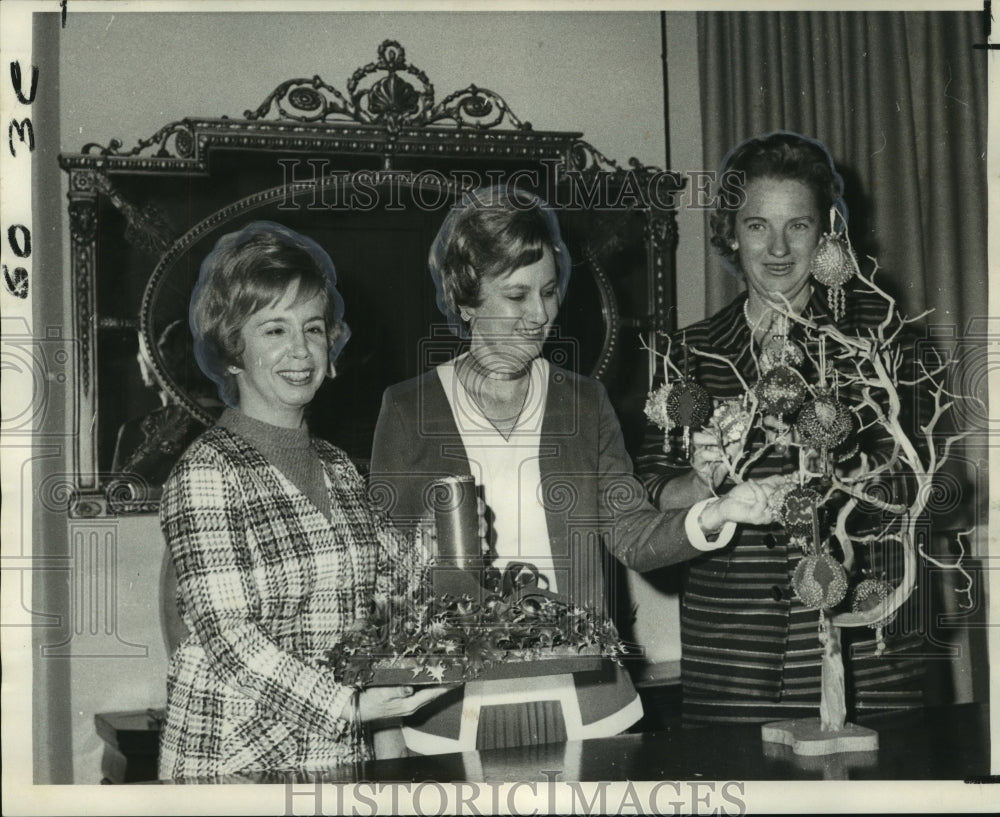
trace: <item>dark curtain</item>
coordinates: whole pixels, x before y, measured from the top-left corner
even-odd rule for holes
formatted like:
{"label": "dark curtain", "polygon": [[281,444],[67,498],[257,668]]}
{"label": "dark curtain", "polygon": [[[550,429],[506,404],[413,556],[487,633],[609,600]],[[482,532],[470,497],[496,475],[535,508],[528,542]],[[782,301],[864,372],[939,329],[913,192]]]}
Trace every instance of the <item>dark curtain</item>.
{"label": "dark curtain", "polygon": [[[818,139],[828,147],[845,181],[851,236],[865,271],[872,266],[864,257],[875,256],[884,273],[879,280],[898,297],[904,314],[913,315],[933,307],[927,323],[955,325],[961,337],[970,318],[986,316],[987,292],[987,71],[986,52],[970,47],[984,39],[980,12],[884,12],[698,13],[705,167],[714,170],[731,147],[747,137],[778,129],[795,131]],[[730,301],[743,285],[726,271],[706,244],[706,315]]]}

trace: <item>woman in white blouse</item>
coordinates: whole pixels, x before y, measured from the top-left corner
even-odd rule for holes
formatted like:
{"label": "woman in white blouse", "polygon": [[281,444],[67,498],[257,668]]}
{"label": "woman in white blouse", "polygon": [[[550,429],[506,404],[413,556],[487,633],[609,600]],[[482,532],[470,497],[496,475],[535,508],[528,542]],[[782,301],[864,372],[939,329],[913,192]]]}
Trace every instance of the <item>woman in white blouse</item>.
{"label": "woman in white blouse", "polygon": [[[537,197],[520,189],[495,187],[471,192],[449,213],[432,248],[429,259],[439,306],[454,333],[470,339],[468,351],[419,377],[389,388],[384,395],[373,446],[371,487],[378,496],[390,498],[389,512],[397,524],[413,524],[427,513],[428,483],[447,475],[473,475],[492,516],[492,566],[502,569],[511,562],[531,562],[546,579],[548,589],[571,603],[605,612],[605,550],[628,567],[644,571],[680,562],[728,543],[737,522],[768,523],[770,483],[747,483],[722,498],[708,499],[689,509],[662,512],[652,508],[635,478],[616,417],[602,384],[551,364],[540,356],[569,281],[570,261],[553,212]],[[425,754],[610,736],[623,731],[642,717],[642,706],[627,674],[608,660],[604,671],[468,683],[437,699],[405,724],[403,733],[410,750]]]}

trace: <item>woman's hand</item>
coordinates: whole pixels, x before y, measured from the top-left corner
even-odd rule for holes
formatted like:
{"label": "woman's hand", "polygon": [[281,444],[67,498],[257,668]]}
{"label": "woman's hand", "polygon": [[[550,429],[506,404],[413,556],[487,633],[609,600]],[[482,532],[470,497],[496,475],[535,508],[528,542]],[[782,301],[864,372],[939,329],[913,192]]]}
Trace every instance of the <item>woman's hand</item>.
{"label": "woman's hand", "polygon": [[741,449],[741,440],[736,440],[726,445],[724,454],[717,435],[707,431],[692,431],[691,440],[693,450],[691,458],[693,472],[707,487],[713,490],[719,487],[725,480],[729,473],[727,463],[734,463],[739,456]]}
{"label": "woman's hand", "polygon": [[360,720],[366,723],[387,720],[395,720],[411,715],[430,702],[452,689],[455,686],[442,686],[427,686],[416,689],[411,686],[379,687],[371,687],[359,693],[357,705]]}
{"label": "woman's hand", "polygon": [[699,525],[708,533],[717,532],[725,523],[730,522],[757,525],[767,525],[773,523],[773,514],[769,506],[769,499],[783,479],[779,474],[759,480],[752,479],[738,484],[725,495],[707,504],[699,517]]}

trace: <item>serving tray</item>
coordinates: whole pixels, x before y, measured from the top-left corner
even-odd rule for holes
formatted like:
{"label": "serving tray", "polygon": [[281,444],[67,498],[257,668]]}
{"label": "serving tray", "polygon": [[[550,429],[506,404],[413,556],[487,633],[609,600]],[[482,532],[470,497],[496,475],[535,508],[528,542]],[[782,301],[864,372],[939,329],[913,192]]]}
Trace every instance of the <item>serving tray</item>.
{"label": "serving tray", "polygon": [[539,655],[526,658],[513,655],[492,664],[473,676],[467,673],[461,658],[447,658],[436,668],[427,667],[412,657],[388,659],[376,666],[369,686],[388,686],[454,684],[470,681],[512,679],[551,675],[601,671],[606,659],[598,652],[579,651],[574,648],[557,648],[544,649]]}

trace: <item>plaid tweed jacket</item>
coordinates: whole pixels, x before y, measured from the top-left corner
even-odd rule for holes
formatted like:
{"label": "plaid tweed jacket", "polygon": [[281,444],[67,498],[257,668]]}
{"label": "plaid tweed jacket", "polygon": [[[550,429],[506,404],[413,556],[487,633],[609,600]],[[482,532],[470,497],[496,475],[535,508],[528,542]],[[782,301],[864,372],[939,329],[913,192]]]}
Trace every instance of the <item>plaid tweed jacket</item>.
{"label": "plaid tweed jacket", "polygon": [[361,478],[343,451],[315,438],[310,443],[321,459],[332,508],[330,520],[248,441],[218,425],[200,436],[182,457],[165,486],[161,506],[161,524],[177,570],[179,611],[190,633],[173,654],[169,663],[167,720],[161,737],[160,778],[209,777],[239,772],[320,769],[364,758],[366,750],[353,721],[342,718],[354,689],[340,685],[317,661],[358,617],[365,614],[374,592],[387,588],[395,575],[416,579],[422,563],[411,543],[371,507]]}

